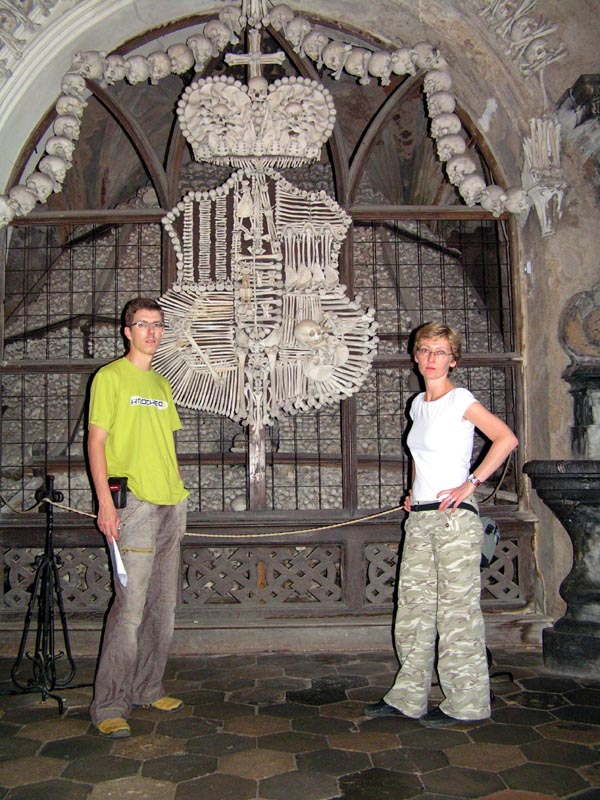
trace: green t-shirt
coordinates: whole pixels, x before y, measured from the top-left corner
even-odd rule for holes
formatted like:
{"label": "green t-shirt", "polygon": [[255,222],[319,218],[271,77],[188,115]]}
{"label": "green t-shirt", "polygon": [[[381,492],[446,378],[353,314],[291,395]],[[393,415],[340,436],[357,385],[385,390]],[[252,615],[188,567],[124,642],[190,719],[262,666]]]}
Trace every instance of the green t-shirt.
{"label": "green t-shirt", "polygon": [[140,499],[159,505],[175,505],[189,495],[179,475],[173,433],[182,427],[167,380],[153,370],[141,370],[123,357],[101,368],[94,378],[91,389],[89,422],[108,432],[105,451],[109,476],[127,476],[128,488]]}

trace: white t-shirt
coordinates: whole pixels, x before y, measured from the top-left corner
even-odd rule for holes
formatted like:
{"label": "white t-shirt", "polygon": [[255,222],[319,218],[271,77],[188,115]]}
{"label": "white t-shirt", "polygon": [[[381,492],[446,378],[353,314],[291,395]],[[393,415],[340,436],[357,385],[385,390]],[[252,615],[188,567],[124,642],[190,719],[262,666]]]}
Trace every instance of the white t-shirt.
{"label": "white t-shirt", "polygon": [[458,486],[465,482],[469,473],[473,447],[474,425],[463,417],[466,411],[477,399],[465,388],[455,388],[437,400],[426,402],[424,393],[419,394],[412,403],[410,415],[413,421],[407,441],[415,466],[415,477],[412,489],[412,502],[439,502],[442,498],[437,497],[438,492]]}

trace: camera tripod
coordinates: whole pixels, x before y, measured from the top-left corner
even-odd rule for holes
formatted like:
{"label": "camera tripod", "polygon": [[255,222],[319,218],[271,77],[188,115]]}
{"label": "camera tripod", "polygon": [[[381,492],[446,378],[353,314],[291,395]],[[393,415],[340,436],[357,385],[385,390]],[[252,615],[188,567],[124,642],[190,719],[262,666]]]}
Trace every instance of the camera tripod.
{"label": "camera tripod", "polygon": [[[47,475],[44,488],[36,490],[35,498],[38,503],[46,501],[46,534],[44,551],[34,560],[35,576],[24,624],[19,650],[11,671],[11,678],[16,688],[9,694],[40,692],[44,701],[49,697],[57,702],[60,714],[64,714],[64,701],[54,690],[68,686],[75,674],[76,667],[72,657],[58,569],[62,562],[60,556],[55,555],[53,543],[53,502],[61,502],[64,498],[62,493],[54,490],[54,476]],[[55,652],[55,604],[58,610],[64,645],[64,651]],[[30,628],[37,605],[37,624],[34,652],[26,652]],[[31,662],[33,676],[26,681],[19,675],[25,655]],[[66,675],[58,679],[56,661],[64,656],[67,664]]]}

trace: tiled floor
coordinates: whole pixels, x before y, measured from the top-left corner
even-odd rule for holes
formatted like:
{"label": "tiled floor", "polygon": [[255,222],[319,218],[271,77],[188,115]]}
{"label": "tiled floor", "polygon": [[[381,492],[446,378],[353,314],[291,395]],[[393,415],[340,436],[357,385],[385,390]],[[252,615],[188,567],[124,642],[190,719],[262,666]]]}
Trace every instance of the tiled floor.
{"label": "tiled floor", "polygon": [[[412,720],[365,718],[363,704],[379,699],[390,683],[397,664],[391,653],[297,655],[293,654],[251,655],[172,659],[167,672],[169,692],[185,700],[185,708],[172,715],[138,708],[131,717],[132,738],[114,741],[101,738],[90,724],[87,711],[92,689],[79,685],[91,680],[95,663],[90,659],[77,660],[77,672],[69,687],[58,692],[65,700],[65,713],[61,718],[55,700],[42,701],[39,693],[0,695],[0,797],[9,800],[196,800],[271,800],[381,800],[471,798],[502,800],[544,800],[548,798],[600,799],[600,684],[547,673],[539,653],[495,653],[492,672],[510,668],[515,683],[502,676],[493,678],[494,700],[492,721],[442,730],[429,729]],[[11,661],[0,660],[1,689],[9,692]]]}

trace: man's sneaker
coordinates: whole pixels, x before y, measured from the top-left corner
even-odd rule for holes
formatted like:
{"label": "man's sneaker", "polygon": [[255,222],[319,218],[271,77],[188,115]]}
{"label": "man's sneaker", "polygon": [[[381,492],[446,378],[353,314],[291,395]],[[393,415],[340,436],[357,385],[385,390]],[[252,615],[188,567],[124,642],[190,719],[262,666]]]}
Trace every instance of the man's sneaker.
{"label": "man's sneaker", "polygon": [[105,737],[115,739],[126,738],[131,735],[130,727],[124,718],[110,718],[99,722],[96,726],[100,734]]}
{"label": "man's sneaker", "polygon": [[486,719],[461,719],[452,717],[444,713],[440,707],[437,707],[429,712],[420,719],[420,723],[426,727],[439,728],[450,727],[455,725],[480,723],[486,721]]}
{"label": "man's sneaker", "polygon": [[182,700],[170,696],[166,696],[154,702],[143,707],[166,712],[175,712],[182,708],[184,704]]}
{"label": "man's sneaker", "polygon": [[371,717],[399,716],[408,719],[414,719],[406,715],[398,709],[388,704],[382,699],[375,703],[365,706],[363,711],[364,715]]}

